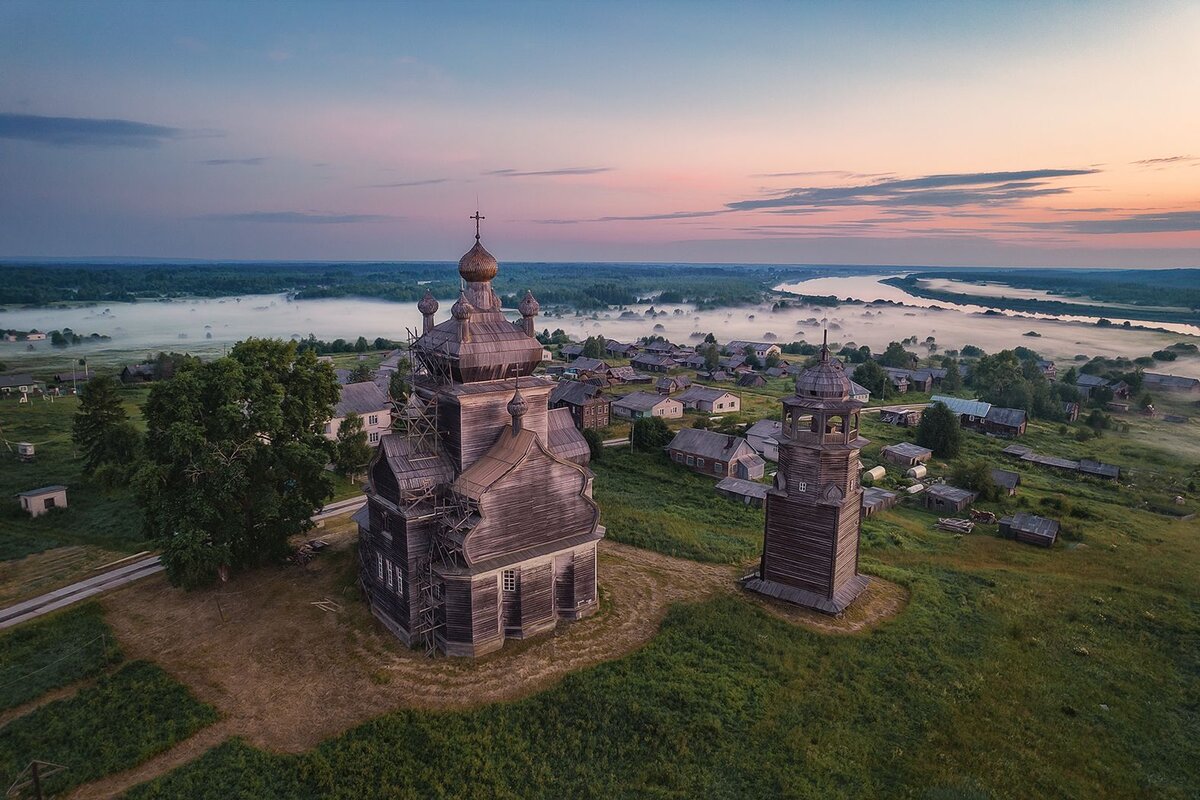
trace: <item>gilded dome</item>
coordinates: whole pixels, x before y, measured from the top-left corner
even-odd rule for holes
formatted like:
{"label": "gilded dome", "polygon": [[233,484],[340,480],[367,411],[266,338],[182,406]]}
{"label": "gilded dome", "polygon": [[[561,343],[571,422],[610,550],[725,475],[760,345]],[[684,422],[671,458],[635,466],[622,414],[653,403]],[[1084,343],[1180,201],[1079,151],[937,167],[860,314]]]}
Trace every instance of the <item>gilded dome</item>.
{"label": "gilded dome", "polygon": [[835,400],[847,400],[850,395],[850,382],[839,360],[830,358],[827,346],[821,349],[821,360],[814,366],[801,373],[796,380],[796,393],[799,397]]}
{"label": "gilded dome", "polygon": [[472,248],[459,259],[459,273],[465,281],[476,283],[490,281],[497,275],[498,265],[497,260],[485,249],[477,238],[476,242]]}
{"label": "gilded dome", "polygon": [[519,304],[519,310],[522,316],[527,317],[536,316],[540,310],[540,305],[529,289],[524,297]]}
{"label": "gilded dome", "polygon": [[439,307],[439,303],[434,297],[428,288],[418,303],[418,309],[422,315],[432,315],[436,313]]}
{"label": "gilded dome", "polygon": [[472,307],[467,299],[464,291],[460,291],[460,296],[453,305],[451,309],[451,313],[454,319],[461,321],[470,319],[472,311]]}

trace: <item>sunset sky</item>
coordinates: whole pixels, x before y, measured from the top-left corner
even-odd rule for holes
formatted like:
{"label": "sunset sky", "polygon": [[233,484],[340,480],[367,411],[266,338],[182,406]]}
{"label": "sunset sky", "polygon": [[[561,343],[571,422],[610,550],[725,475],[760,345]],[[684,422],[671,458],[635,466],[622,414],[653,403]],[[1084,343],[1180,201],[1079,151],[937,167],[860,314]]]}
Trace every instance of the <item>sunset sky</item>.
{"label": "sunset sky", "polygon": [[454,259],[470,242],[476,202],[484,215],[485,242],[501,260],[650,261],[987,265],[1200,266],[1200,3],[586,3],[76,3],[6,0],[0,4],[0,257],[109,256],[227,259]]}

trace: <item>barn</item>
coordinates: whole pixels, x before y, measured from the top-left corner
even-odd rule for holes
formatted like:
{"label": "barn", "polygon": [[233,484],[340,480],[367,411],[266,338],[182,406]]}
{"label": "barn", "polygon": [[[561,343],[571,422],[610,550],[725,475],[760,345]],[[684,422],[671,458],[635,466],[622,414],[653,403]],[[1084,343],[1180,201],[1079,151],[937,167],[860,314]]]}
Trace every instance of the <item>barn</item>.
{"label": "barn", "polygon": [[1002,536],[1015,539],[1019,541],[1044,547],[1049,547],[1053,545],[1057,538],[1060,526],[1058,521],[1023,512],[1001,518],[999,522],[999,531]]}
{"label": "barn", "polygon": [[930,510],[943,513],[959,513],[967,509],[978,495],[974,492],[945,484],[934,484],[929,487],[925,493],[925,506]]}

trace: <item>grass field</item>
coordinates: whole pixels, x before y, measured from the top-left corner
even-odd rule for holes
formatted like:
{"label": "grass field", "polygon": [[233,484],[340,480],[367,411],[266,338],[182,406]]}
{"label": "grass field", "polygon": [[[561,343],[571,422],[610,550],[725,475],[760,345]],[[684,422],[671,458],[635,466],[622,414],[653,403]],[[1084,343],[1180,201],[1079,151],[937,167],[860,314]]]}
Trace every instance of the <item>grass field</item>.
{"label": "grass field", "polygon": [[120,650],[97,605],[87,604],[18,627],[0,635],[0,712],[37,698],[46,692],[98,673],[107,666],[121,660]]}
{"label": "grass field", "polygon": [[85,782],[136,765],[185,738],[217,718],[214,709],[195,700],[185,688],[152,663],[135,661],[68,698],[48,703],[0,728],[0,775],[15,777],[33,758],[68,767],[45,781],[44,790],[53,795]]}

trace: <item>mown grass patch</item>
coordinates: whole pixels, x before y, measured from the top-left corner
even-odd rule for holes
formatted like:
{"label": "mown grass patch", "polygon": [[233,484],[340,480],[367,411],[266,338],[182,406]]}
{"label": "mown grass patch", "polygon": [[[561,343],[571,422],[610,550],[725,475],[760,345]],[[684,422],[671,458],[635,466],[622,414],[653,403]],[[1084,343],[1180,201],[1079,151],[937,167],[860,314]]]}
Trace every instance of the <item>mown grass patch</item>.
{"label": "mown grass patch", "polygon": [[11,708],[35,699],[48,691],[93,675],[121,659],[120,650],[97,605],[89,604],[14,628],[0,636],[0,710]]}
{"label": "mown grass patch", "polygon": [[44,790],[49,794],[61,792],[88,781],[135,766],[218,719],[216,710],[196,700],[187,689],[150,662],[133,662],[70,698],[49,703],[0,728],[0,775],[16,775],[32,760],[37,759],[68,767],[45,781]]}
{"label": "mown grass patch", "polygon": [[699,475],[670,462],[661,453],[630,453],[626,448],[609,448],[591,466],[596,475],[594,496],[601,509],[601,518],[610,539],[672,555],[700,561],[737,564],[754,557],[761,546],[763,511],[721,498],[715,491],[715,479]]}

